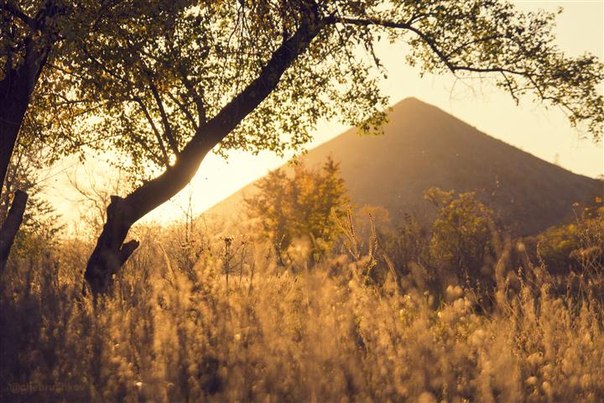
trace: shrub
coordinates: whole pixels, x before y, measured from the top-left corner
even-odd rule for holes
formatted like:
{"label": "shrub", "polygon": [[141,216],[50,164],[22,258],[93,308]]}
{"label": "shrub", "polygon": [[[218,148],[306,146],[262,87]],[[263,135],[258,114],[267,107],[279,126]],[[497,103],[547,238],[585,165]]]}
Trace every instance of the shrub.
{"label": "shrub", "polygon": [[291,255],[303,253],[308,248],[308,263],[313,264],[319,261],[331,247],[337,235],[337,220],[345,215],[349,201],[343,181],[340,175],[339,164],[329,157],[320,171],[307,168],[301,163],[296,165],[292,176],[288,176],[284,170],[279,169],[270,173],[258,183],[259,193],[245,200],[249,217],[257,221],[262,237],[268,240],[273,247],[282,265],[291,260]]}
{"label": "shrub", "polygon": [[446,192],[437,188],[431,188],[426,191],[425,197],[438,207],[437,216],[432,225],[430,244],[430,254],[433,265],[439,270],[442,277],[458,277],[461,282],[469,282],[472,287],[481,282],[488,287],[492,286],[494,277],[493,269],[495,252],[493,242],[493,237],[496,232],[492,211],[477,199],[475,193],[464,193],[456,195],[452,192]]}
{"label": "shrub", "polygon": [[572,271],[582,271],[586,269],[593,272],[604,263],[604,207],[586,208],[574,223],[551,228],[541,234],[538,238],[538,252],[549,272],[553,274],[567,274]]}

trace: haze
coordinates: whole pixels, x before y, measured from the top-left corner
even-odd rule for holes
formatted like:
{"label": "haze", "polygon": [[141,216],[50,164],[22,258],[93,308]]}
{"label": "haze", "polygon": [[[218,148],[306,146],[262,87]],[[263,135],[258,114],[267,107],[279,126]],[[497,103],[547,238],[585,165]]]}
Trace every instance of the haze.
{"label": "haze", "polygon": [[[449,74],[419,77],[418,71],[404,64],[404,55],[399,44],[391,45],[384,41],[376,48],[387,70],[388,78],[382,81],[382,86],[392,105],[403,99],[411,96],[438,107],[490,135],[547,161],[556,163],[572,172],[592,177],[604,175],[604,152],[601,144],[595,144],[589,139],[582,139],[582,131],[571,128],[563,112],[559,110],[549,109],[525,99],[517,106],[509,95],[479,78],[461,81]],[[216,155],[209,155],[203,162],[198,174],[183,192],[148,215],[145,220],[163,222],[183,218],[187,211],[198,214],[214,205],[247,184],[286,162],[292,155],[280,158],[269,152],[263,152],[256,156],[241,152],[232,152],[227,161]],[[517,1],[518,6],[526,10],[545,9],[552,12],[561,6],[565,10],[557,19],[557,38],[560,48],[571,56],[589,52],[601,57],[604,53],[604,3],[597,1],[542,2],[534,1]],[[47,174],[45,182],[48,197],[67,221],[78,220],[78,194],[65,189],[70,187],[68,177],[77,177],[85,185],[90,173],[101,177],[107,168],[91,160],[83,170],[77,161],[72,161],[55,168]],[[317,129],[314,141],[307,148],[313,148],[344,132],[348,128],[336,122],[323,122]],[[101,178],[96,183],[104,183]]]}

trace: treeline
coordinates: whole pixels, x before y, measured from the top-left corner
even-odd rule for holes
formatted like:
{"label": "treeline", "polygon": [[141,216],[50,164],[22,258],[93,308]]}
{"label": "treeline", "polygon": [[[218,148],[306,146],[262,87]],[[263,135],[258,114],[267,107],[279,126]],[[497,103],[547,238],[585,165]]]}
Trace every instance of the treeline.
{"label": "treeline", "polygon": [[372,256],[363,274],[368,282],[381,285],[391,273],[404,289],[420,288],[434,295],[443,295],[449,286],[461,286],[476,292],[481,304],[492,305],[496,283],[517,289],[522,279],[533,277],[530,266],[541,265],[545,267],[545,274],[561,278],[573,275],[597,274],[604,261],[603,219],[604,207],[598,198],[588,207],[577,205],[575,222],[549,229],[541,234],[525,237],[513,237],[498,220],[495,212],[478,199],[475,193],[458,193],[437,188],[426,189],[425,199],[432,204],[435,214],[431,224],[407,214],[402,222],[392,223],[387,210],[380,206],[352,206],[339,172],[339,165],[329,158],[320,169],[305,167],[303,163],[296,164],[289,174],[283,169],[274,171],[258,182],[258,192],[246,200],[248,224],[257,236],[251,239],[268,241],[280,265],[299,270],[311,270],[316,264],[330,256],[344,253],[357,259],[362,255]]}

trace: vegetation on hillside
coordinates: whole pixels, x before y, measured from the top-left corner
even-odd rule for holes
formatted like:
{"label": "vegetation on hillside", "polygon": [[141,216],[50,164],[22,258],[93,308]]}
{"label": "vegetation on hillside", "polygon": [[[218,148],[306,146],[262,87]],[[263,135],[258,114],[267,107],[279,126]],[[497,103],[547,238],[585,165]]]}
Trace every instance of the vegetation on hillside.
{"label": "vegetation on hillside", "polygon": [[[413,98],[408,98],[392,106],[387,116],[388,122],[383,128],[384,134],[380,136],[359,136],[356,129],[350,129],[331,140],[309,151],[300,159],[310,166],[319,166],[330,156],[338,161],[342,177],[346,182],[350,197],[356,203],[383,207],[388,210],[392,224],[401,225],[405,220],[405,214],[412,213],[423,225],[430,226],[434,211],[424,197],[425,189],[436,185],[446,190],[453,189],[459,192],[475,192],[477,198],[494,210],[497,223],[518,236],[539,233],[552,226],[561,224],[574,217],[573,203],[588,204],[597,196],[601,196],[604,183],[599,180],[575,174],[494,138],[434,106]],[[224,215],[237,213],[245,207],[244,198],[252,194],[258,180],[235,193],[212,208],[211,213]]]}
{"label": "vegetation on hillside", "polygon": [[293,170],[293,175],[289,176],[282,168],[273,171],[259,181],[257,185],[259,192],[244,200],[248,210],[248,217],[258,223],[256,229],[264,239],[268,240],[273,247],[279,264],[291,261],[291,253],[300,248],[310,248],[308,265],[316,263],[331,249],[338,233],[337,222],[345,216],[349,201],[343,180],[340,175],[339,164],[329,157],[320,170],[305,167],[303,163],[297,163]]}
{"label": "vegetation on hillside", "polygon": [[[604,397],[603,265],[601,257],[604,216],[602,208],[579,215],[575,224],[546,232],[537,239],[511,240],[495,229],[489,210],[472,196],[433,189],[426,194],[439,205],[432,228],[423,228],[410,216],[404,225],[393,229],[381,208],[371,208],[343,217],[334,216],[340,234],[319,262],[303,258],[281,265],[261,231],[241,227],[241,234],[221,234],[217,228],[208,229],[199,221],[185,228],[138,227],[141,246],[117,278],[114,293],[95,302],[80,294],[88,244],[67,240],[51,252],[13,256],[0,280],[0,401],[33,401],[53,399],[107,401],[443,401],[601,401]],[[588,251],[601,259],[575,259]],[[312,255],[312,247],[297,252]],[[575,260],[562,263],[558,255]],[[570,248],[566,237],[577,241]]]}

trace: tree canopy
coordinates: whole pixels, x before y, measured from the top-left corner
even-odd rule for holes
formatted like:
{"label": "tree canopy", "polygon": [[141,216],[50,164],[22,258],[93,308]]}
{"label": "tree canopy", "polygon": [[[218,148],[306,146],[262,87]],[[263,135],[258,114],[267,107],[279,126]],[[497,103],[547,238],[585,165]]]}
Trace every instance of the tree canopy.
{"label": "tree canopy", "polygon": [[[410,51],[404,60],[424,72],[454,72],[458,77],[488,73],[517,100],[525,94],[565,110],[572,124],[584,125],[597,141],[601,138],[603,119],[602,96],[596,89],[603,79],[602,65],[593,54],[567,59],[554,45],[554,15],[546,12],[523,13],[503,1],[458,2],[372,1],[237,1],[107,2],[105,6],[83,1],[60,13],[52,24],[57,37],[50,68],[40,80],[38,102],[44,113],[30,113],[31,125],[46,139],[67,139],[70,146],[85,146],[102,152],[110,148],[129,156],[118,160],[136,170],[142,179],[154,176],[149,166],[161,169],[171,165],[192,138],[211,137],[203,127],[255,81],[269,91],[253,110],[235,113],[233,131],[216,142],[218,153],[233,148],[255,151],[269,149],[280,152],[306,144],[318,119],[338,117],[348,124],[375,130],[383,118],[387,100],[378,90],[380,61],[372,48],[381,37],[409,44]],[[262,75],[270,66],[287,61],[276,52],[288,41],[307,50],[297,50],[283,71]]]}
{"label": "tree canopy", "polygon": [[462,272],[463,276],[473,280],[489,278],[490,273],[481,273],[481,269],[488,266],[488,259],[495,255],[494,251],[493,236],[497,233],[495,221],[493,212],[476,198],[475,193],[463,193],[456,196],[453,191],[444,191],[438,188],[430,188],[425,193],[425,198],[433,203],[438,209],[437,216],[432,225],[432,233],[430,243],[430,252],[435,265],[443,269]]}

